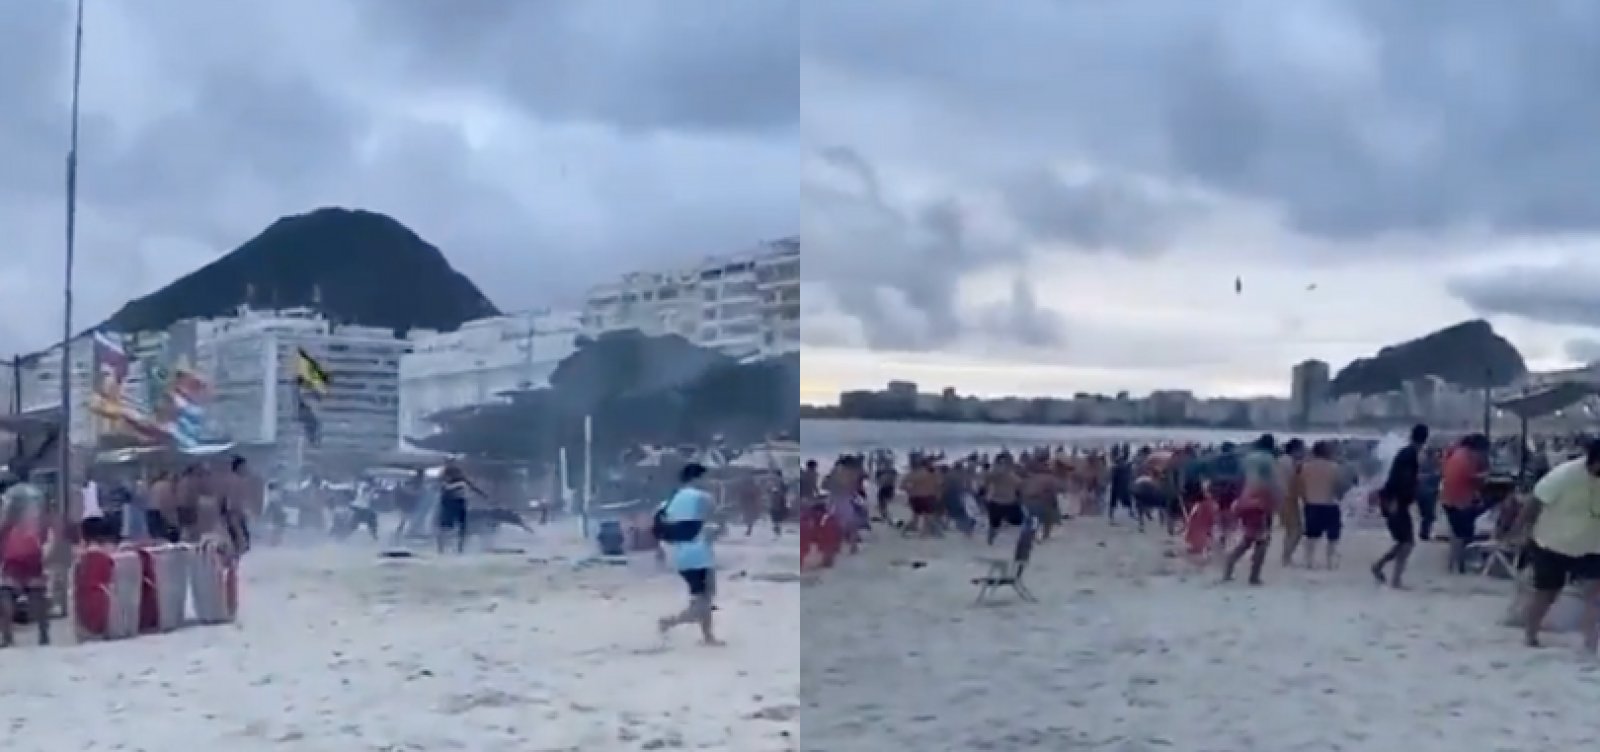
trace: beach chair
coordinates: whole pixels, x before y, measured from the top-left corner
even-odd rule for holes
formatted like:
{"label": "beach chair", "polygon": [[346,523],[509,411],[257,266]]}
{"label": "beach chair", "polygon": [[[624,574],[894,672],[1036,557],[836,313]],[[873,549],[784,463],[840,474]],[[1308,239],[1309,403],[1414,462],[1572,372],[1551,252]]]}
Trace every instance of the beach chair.
{"label": "beach chair", "polygon": [[1026,519],[1018,537],[1012,558],[1008,559],[988,558],[979,561],[987,566],[986,575],[974,579],[972,584],[979,585],[979,591],[973,605],[983,604],[993,595],[1003,588],[1011,588],[1025,602],[1037,602],[1024,581],[1024,574],[1030,560],[1039,524],[1031,515]]}
{"label": "beach chair", "polygon": [[1521,550],[1520,542],[1513,540],[1512,530],[1522,506],[1515,501],[1507,501],[1498,506],[1496,522],[1490,538],[1467,543],[1465,550],[1466,563],[1480,576],[1508,579],[1515,579],[1518,571],[1516,564]]}
{"label": "beach chair", "polygon": [[1516,562],[1519,551],[1517,546],[1498,539],[1490,539],[1470,542],[1465,549],[1465,558],[1469,567],[1474,567],[1476,574],[1483,577],[1507,579],[1514,578],[1517,571]]}

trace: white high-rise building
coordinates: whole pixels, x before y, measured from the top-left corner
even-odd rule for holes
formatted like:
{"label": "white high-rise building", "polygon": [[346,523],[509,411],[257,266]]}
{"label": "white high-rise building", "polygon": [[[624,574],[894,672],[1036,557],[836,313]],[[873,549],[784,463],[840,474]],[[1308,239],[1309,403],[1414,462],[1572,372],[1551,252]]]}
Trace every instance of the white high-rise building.
{"label": "white high-rise building", "polygon": [[763,351],[768,356],[798,351],[801,339],[800,288],[800,238],[789,238],[771,243],[770,251],[757,258],[756,276],[761,295]]}
{"label": "white high-rise building", "polygon": [[770,355],[799,349],[799,308],[800,240],[792,238],[760,245],[754,250],[729,256],[709,258],[693,268],[675,271],[632,273],[617,281],[592,288],[586,300],[582,323],[587,335],[634,328],[648,335],[678,334],[701,346],[718,349],[737,358]]}
{"label": "white high-rise building", "polygon": [[[24,414],[59,409],[61,405],[60,378],[63,352],[69,352],[71,371],[70,397],[72,412],[69,434],[73,446],[92,446],[96,440],[96,423],[88,408],[94,377],[94,348],[92,337],[78,337],[70,342],[67,348],[57,345],[40,352],[22,357],[20,364],[15,367],[15,376],[20,377],[20,412]],[[11,403],[16,392],[16,387],[8,385],[7,404]]]}
{"label": "white high-rise building", "polygon": [[581,316],[577,312],[540,310],[472,321],[453,332],[414,332],[411,352],[401,359],[399,413],[401,448],[411,448],[406,438],[421,438],[437,429],[429,418],[440,411],[501,401],[504,391],[546,388],[556,366],[575,351]]}
{"label": "white high-rise building", "polygon": [[[399,361],[411,345],[387,329],[335,325],[306,308],[268,312],[242,310],[236,317],[196,322],[196,368],[209,379],[213,393],[209,418],[236,443],[275,446],[309,458],[336,453],[354,455],[390,452],[398,445]],[[303,349],[321,364],[330,376],[328,394],[314,401],[320,425],[320,441],[316,447],[301,443],[305,433],[297,415],[295,396],[299,349]],[[279,451],[278,462],[289,461],[288,455]]]}

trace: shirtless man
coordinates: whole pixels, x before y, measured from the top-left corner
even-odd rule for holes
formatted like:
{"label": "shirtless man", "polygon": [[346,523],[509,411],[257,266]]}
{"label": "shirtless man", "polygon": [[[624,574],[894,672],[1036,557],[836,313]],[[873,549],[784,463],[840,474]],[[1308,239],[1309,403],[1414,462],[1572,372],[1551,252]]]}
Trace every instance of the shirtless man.
{"label": "shirtless man", "polygon": [[1332,448],[1327,441],[1317,441],[1312,448],[1311,455],[1300,465],[1300,475],[1305,542],[1304,566],[1308,569],[1315,568],[1316,549],[1319,541],[1326,540],[1325,559],[1326,569],[1334,569],[1337,562],[1338,545],[1342,535],[1342,521],[1340,477],[1341,469],[1333,459]]}
{"label": "shirtless man", "polygon": [[907,528],[908,532],[931,536],[938,534],[936,519],[938,513],[941,484],[939,477],[933,469],[931,460],[919,457],[914,462],[904,481],[904,486],[913,515]]}
{"label": "shirtless man", "polygon": [[154,513],[150,518],[150,532],[152,537],[172,543],[180,542],[180,528],[178,516],[178,501],[176,480],[169,471],[162,470],[157,472],[149,487],[150,507]]}
{"label": "shirtless man", "polygon": [[260,519],[264,510],[264,485],[251,473],[245,458],[235,456],[230,464],[230,470],[221,481],[219,491],[223,498],[224,523],[237,551],[241,555],[250,549],[252,528],[255,522]]}
{"label": "shirtless man", "polygon": [[745,534],[747,538],[753,536],[754,530],[762,520],[766,505],[765,495],[759,478],[752,475],[737,480],[733,485],[732,491],[741,516],[741,520],[745,525]]}
{"label": "shirtless man", "polygon": [[1054,528],[1058,526],[1062,520],[1059,498],[1061,487],[1059,480],[1045,458],[1035,458],[1031,463],[1022,482],[1021,495],[1024,503],[1029,511],[1038,518],[1041,524],[1040,531],[1040,540],[1049,540]]}
{"label": "shirtless man", "polygon": [[808,505],[816,500],[820,495],[820,474],[816,460],[807,460],[801,472],[797,491],[797,495],[802,505]]}
{"label": "shirtless man", "polygon": [[1304,517],[1302,505],[1304,488],[1301,473],[1301,467],[1306,455],[1304,442],[1296,437],[1286,444],[1283,455],[1278,458],[1279,483],[1285,493],[1278,508],[1278,515],[1284,534],[1281,558],[1282,565],[1287,568],[1293,565],[1293,558],[1305,532]]}
{"label": "shirtless man", "polygon": [[228,487],[227,478],[212,473],[204,467],[195,467],[190,487],[192,502],[191,522],[185,532],[185,540],[214,547],[230,560],[236,560],[243,552],[243,541],[237,539],[226,497]]}
{"label": "shirtless man", "polygon": [[175,494],[174,507],[178,536],[181,541],[192,543],[198,542],[200,537],[198,519],[200,498],[208,492],[206,479],[202,468],[198,466],[190,466],[183,471],[175,483]]}
{"label": "shirtless man", "polygon": [[845,539],[849,544],[851,553],[858,553],[862,530],[868,526],[864,505],[861,500],[865,481],[865,471],[859,458],[847,456],[840,458],[831,470],[824,482],[830,512],[841,528]]}
{"label": "shirtless man", "polygon": [[1002,527],[1007,524],[1022,527],[1025,517],[1021,496],[1021,479],[1011,454],[1002,451],[995,459],[984,479],[987,496],[985,502],[989,526],[987,534],[987,543],[993,545]]}
{"label": "shirtless man", "polygon": [[879,518],[886,524],[892,526],[894,522],[891,513],[891,505],[895,497],[898,484],[898,472],[891,461],[885,461],[880,457],[875,476],[876,486],[876,504]]}

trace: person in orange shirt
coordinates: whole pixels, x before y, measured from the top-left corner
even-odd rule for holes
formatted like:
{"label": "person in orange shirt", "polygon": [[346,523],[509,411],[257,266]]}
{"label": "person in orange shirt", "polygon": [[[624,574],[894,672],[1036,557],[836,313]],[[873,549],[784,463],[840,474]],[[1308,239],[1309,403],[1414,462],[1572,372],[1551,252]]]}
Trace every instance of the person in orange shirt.
{"label": "person in orange shirt", "polygon": [[1458,574],[1466,571],[1466,549],[1475,538],[1477,518],[1482,514],[1481,492],[1487,473],[1488,439],[1480,432],[1465,437],[1446,454],[1442,469],[1439,498],[1451,531],[1450,569]]}

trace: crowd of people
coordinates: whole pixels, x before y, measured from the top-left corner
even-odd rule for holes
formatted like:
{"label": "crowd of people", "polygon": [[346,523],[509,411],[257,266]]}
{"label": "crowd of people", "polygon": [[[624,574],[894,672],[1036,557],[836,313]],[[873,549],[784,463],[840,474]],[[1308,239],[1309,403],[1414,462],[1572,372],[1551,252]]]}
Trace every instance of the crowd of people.
{"label": "crowd of people", "polygon": [[235,457],[218,467],[196,462],[175,471],[162,470],[137,483],[106,469],[88,469],[79,473],[67,489],[64,505],[51,503],[52,491],[23,476],[0,479],[0,648],[13,645],[17,610],[24,609],[29,623],[37,626],[40,644],[49,644],[52,597],[66,592],[65,579],[76,546],[151,541],[186,542],[208,546],[230,560],[242,557],[251,547],[251,521],[259,517],[264,497],[244,458]]}
{"label": "crowd of people", "polygon": [[[1440,441],[1419,424],[1395,447],[1371,439],[1279,440],[1267,433],[1247,444],[1082,448],[1048,447],[951,457],[939,453],[913,452],[902,465],[890,451],[843,455],[824,473],[815,461],[806,462],[798,490],[803,502],[826,514],[843,529],[849,552],[859,550],[866,533],[881,525],[915,536],[940,537],[953,530],[972,538],[981,530],[991,546],[1005,528],[1036,524],[1040,540],[1072,517],[1104,517],[1116,524],[1119,515],[1142,530],[1154,525],[1182,541],[1182,548],[1200,564],[1218,557],[1223,581],[1245,564],[1248,583],[1258,586],[1275,542],[1282,567],[1335,568],[1340,565],[1340,544],[1350,514],[1368,515],[1388,531],[1390,546],[1368,567],[1375,583],[1405,590],[1406,571],[1419,540],[1435,539],[1436,520],[1445,522],[1451,572],[1466,573],[1475,542],[1491,542],[1512,551],[1519,569],[1528,569],[1533,591],[1525,618],[1528,645],[1537,645],[1540,626],[1561,589],[1579,581],[1589,607],[1584,643],[1592,651],[1600,638],[1600,443],[1577,437],[1550,438],[1529,447],[1475,433]],[[1494,524],[1480,531],[1480,521],[1493,512]],[[909,514],[898,513],[901,497]]]}

